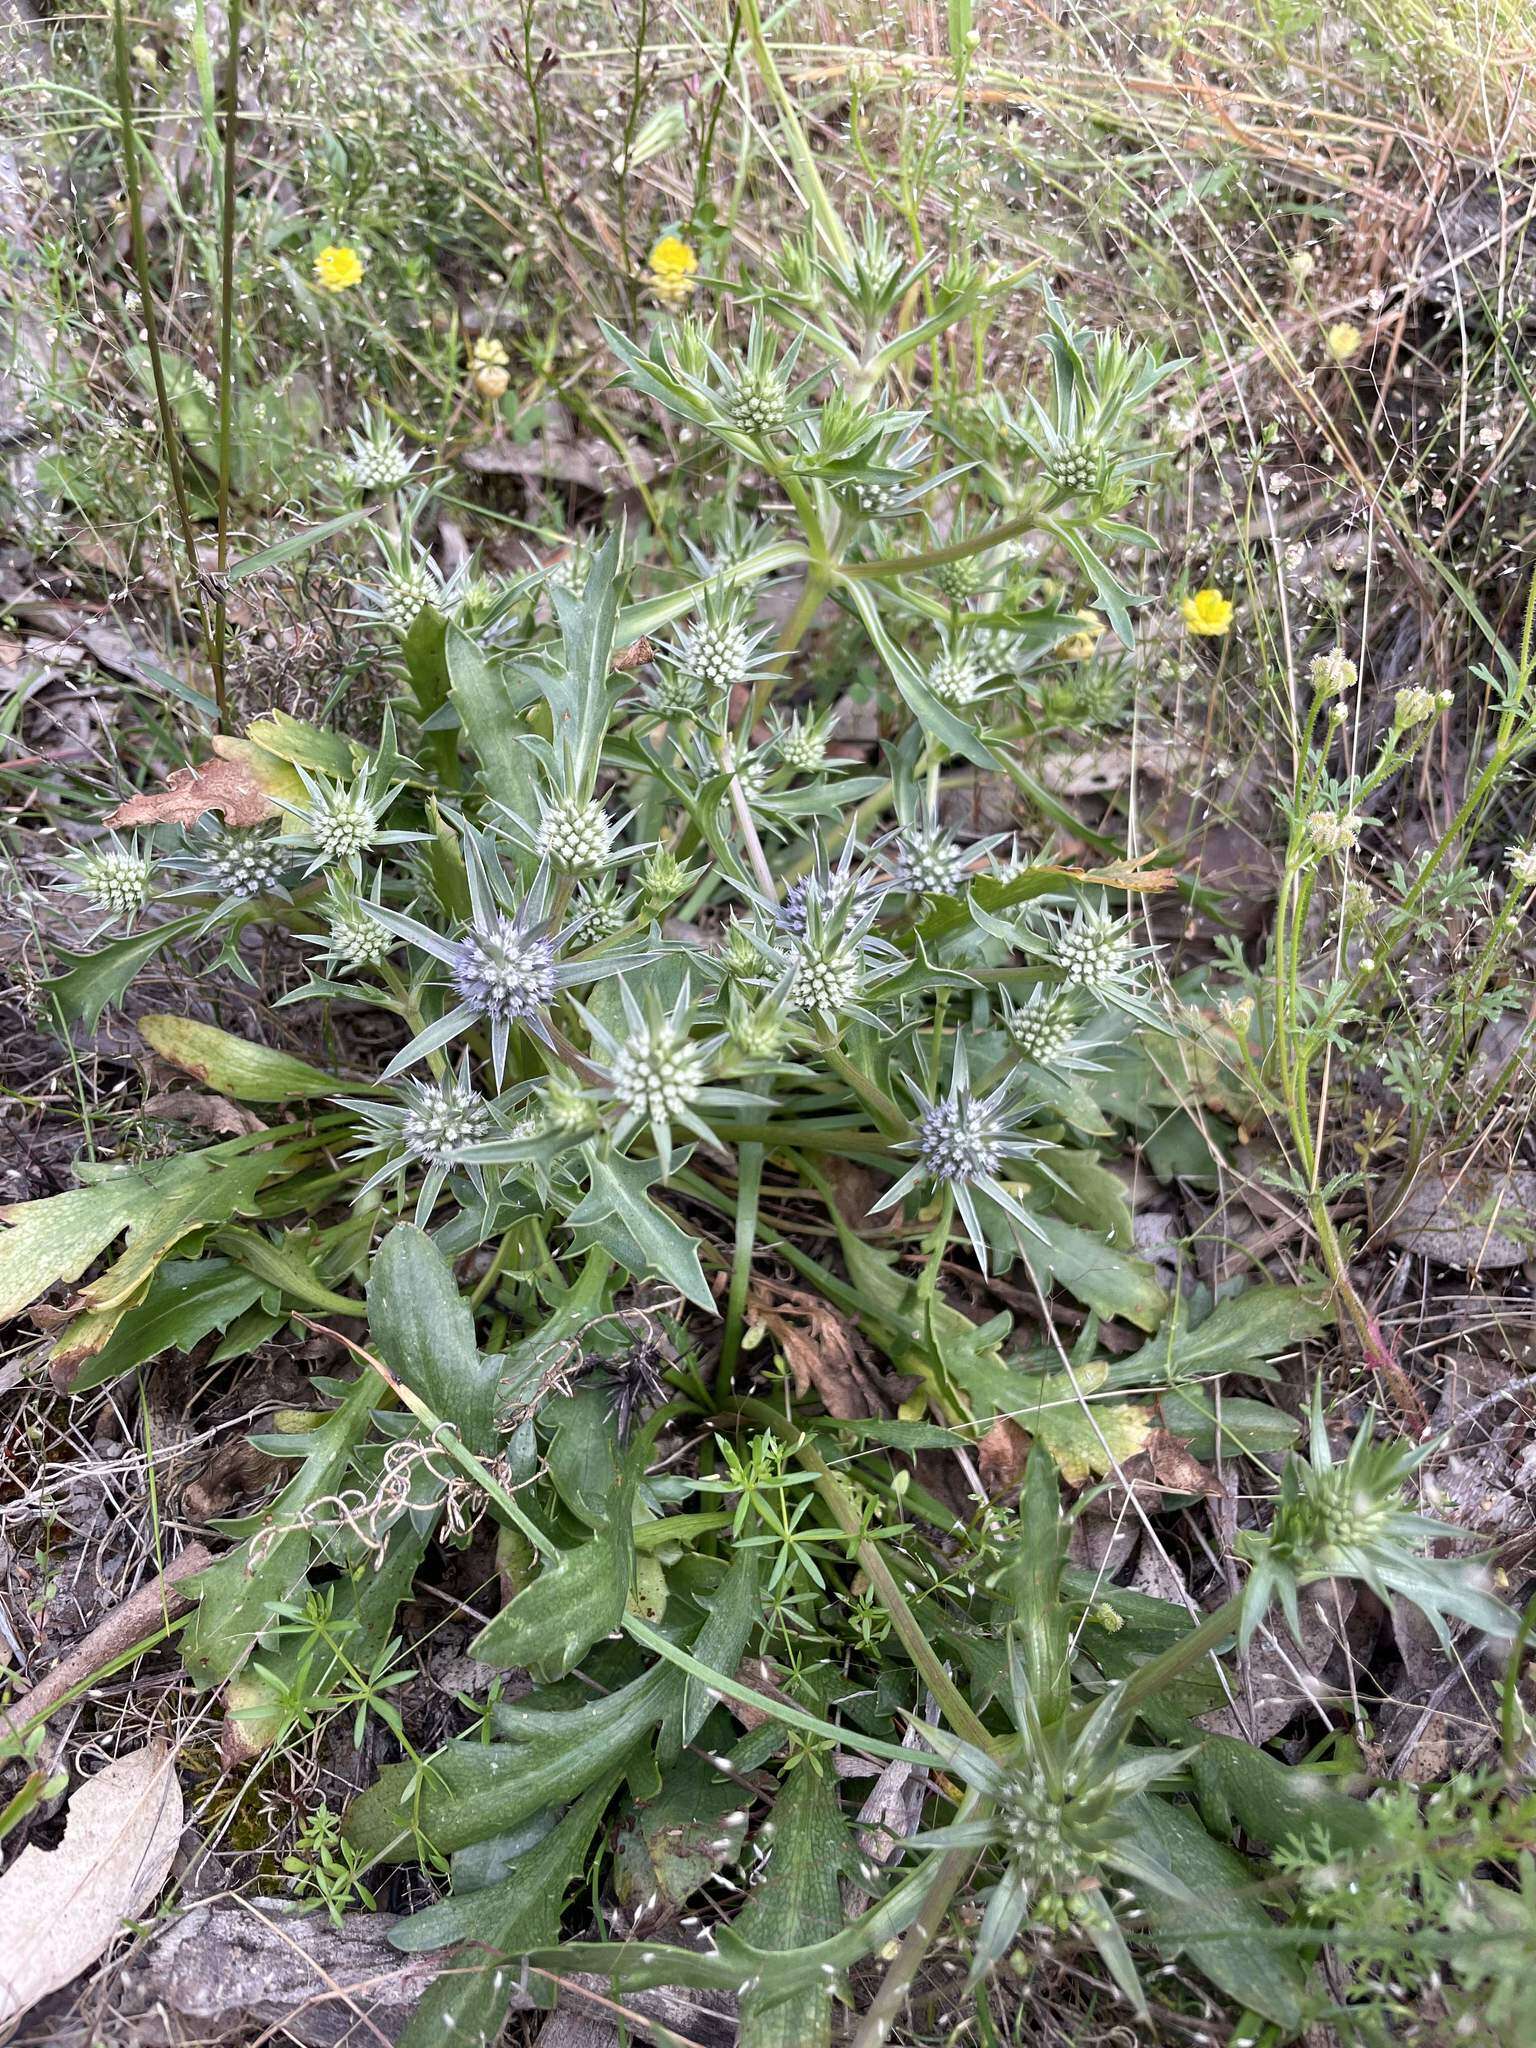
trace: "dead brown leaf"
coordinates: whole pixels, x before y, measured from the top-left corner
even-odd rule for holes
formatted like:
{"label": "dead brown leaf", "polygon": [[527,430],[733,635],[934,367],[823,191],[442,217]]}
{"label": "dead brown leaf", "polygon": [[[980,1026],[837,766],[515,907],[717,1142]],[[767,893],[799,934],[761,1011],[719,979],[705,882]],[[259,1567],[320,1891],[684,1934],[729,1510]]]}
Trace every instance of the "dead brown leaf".
{"label": "dead brown leaf", "polygon": [[978,1469],[988,1494],[994,1498],[1012,1491],[1022,1480],[1031,1440],[1030,1435],[1009,1417],[998,1417],[981,1438],[978,1448]]}
{"label": "dead brown leaf", "polygon": [[[754,1285],[747,1300],[747,1326],[765,1330],[782,1354],[792,1373],[796,1394],[802,1398],[814,1389],[830,1417],[847,1420],[885,1413],[883,1391],[854,1331],[825,1301],[804,1291],[768,1283]],[[778,1302],[770,1300],[769,1285]]]}
{"label": "dead brown leaf", "polygon": [[109,828],[164,823],[194,825],[208,810],[222,811],[226,824],[237,827],[259,824],[279,813],[279,808],[260,785],[249,758],[217,756],[195,767],[173,771],[162,790],[142,792],[124,802],[103,821]]}
{"label": "dead brown leaf", "polygon": [[164,1744],[155,1743],[120,1757],[78,1788],[71,1798],[64,1839],[53,1851],[27,1845],[0,1880],[0,2024],[14,2019],[96,1962],[129,1921],[143,1916],[164,1885],[180,1838],[184,1805],[172,1758]]}
{"label": "dead brown leaf", "polygon": [[1172,1493],[1220,1496],[1223,1489],[1212,1473],[1190,1454],[1186,1442],[1164,1429],[1154,1428],[1148,1432],[1143,1448],[1153,1482],[1161,1489]]}
{"label": "dead brown leaf", "polygon": [[144,1113],[149,1116],[183,1122],[195,1129],[223,1135],[250,1135],[268,1128],[259,1117],[218,1095],[205,1095],[192,1090],[159,1093],[145,1101]]}

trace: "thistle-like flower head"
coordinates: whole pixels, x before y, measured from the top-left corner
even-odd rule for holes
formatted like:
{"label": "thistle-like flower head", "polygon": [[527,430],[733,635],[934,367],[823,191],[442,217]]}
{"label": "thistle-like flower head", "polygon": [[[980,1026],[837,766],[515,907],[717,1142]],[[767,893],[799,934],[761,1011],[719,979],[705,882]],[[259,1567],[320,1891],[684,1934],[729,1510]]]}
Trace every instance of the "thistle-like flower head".
{"label": "thistle-like flower head", "polygon": [[293,875],[293,853],[270,826],[230,827],[206,818],[188,834],[185,850],[170,863],[189,877],[182,893],[215,894],[227,900],[248,901],[270,895],[287,898],[286,881]]}
{"label": "thistle-like flower head", "polygon": [[584,878],[597,874],[609,861],[615,827],[600,803],[563,795],[544,800],[537,838],[538,852],[558,871]]}
{"label": "thistle-like flower head", "polygon": [[300,804],[279,798],[288,817],[283,837],[313,851],[305,875],[330,867],[345,866],[359,873],[364,856],[383,847],[415,843],[425,835],[384,827],[383,820],[404,786],[392,778],[400,764],[392,713],[386,712],[378,748],[349,784],[299,766],[295,770],[306,794]]}
{"label": "thistle-like flower head", "polygon": [[600,1061],[599,1070],[620,1112],[612,1136],[621,1147],[635,1131],[648,1126],[664,1173],[670,1171],[675,1127],[685,1129],[718,1149],[719,1143],[703,1118],[710,1106],[760,1106],[760,1097],[714,1084],[709,1077],[725,1036],[719,1032],[702,1039],[693,1035],[693,996],[686,976],[670,1011],[665,1009],[653,990],[640,1000],[625,980],[618,984],[625,1026],[621,1037],[588,1009],[582,1012]]}
{"label": "thistle-like flower head", "polygon": [[1513,1634],[1518,1618],[1488,1590],[1475,1563],[1435,1555],[1430,1545],[1464,1533],[1437,1521],[1404,1510],[1403,1488],[1437,1446],[1374,1439],[1374,1417],[1368,1417],[1342,1459],[1337,1459],[1329,1442],[1320,1384],[1314,1388],[1308,1459],[1294,1452],[1287,1461],[1269,1534],[1239,1532],[1238,1548],[1253,1566],[1243,1594],[1239,1637],[1246,1646],[1273,1597],[1278,1596],[1293,1634],[1300,1638],[1299,1589],[1318,1580],[1341,1576],[1362,1581],[1386,1604],[1394,1594],[1420,1607],[1444,1643],[1448,1640],[1445,1618],[1449,1614],[1496,1635]]}
{"label": "thistle-like flower head", "polygon": [[912,1132],[898,1149],[917,1153],[916,1162],[874,1206],[875,1211],[893,1205],[919,1185],[936,1185],[951,1194],[962,1217],[983,1271],[987,1270],[987,1241],[974,1198],[979,1190],[1031,1235],[1042,1236],[1039,1226],[1000,1178],[1011,1162],[1028,1160],[1042,1152],[1041,1144],[1022,1135],[1016,1069],[983,1096],[971,1089],[966,1041],[956,1037],[949,1091],[933,1099],[909,1076],[904,1083],[919,1111]]}
{"label": "thistle-like flower head", "polygon": [[402,488],[412,477],[414,458],[399,435],[384,418],[376,416],[364,408],[362,430],[351,431],[351,453],[340,466],[342,480],[359,496],[375,496]]}
{"label": "thistle-like flower head", "polygon": [[107,922],[131,918],[151,899],[156,861],[134,835],[125,841],[114,831],[85,848],[62,866],[61,872],[66,881],[107,914]]}
{"label": "thistle-like flower head", "polygon": [[469,1031],[482,1018],[488,1026],[497,1085],[501,1085],[512,1031],[521,1028],[552,1047],[546,1016],[559,991],[575,980],[594,980],[637,964],[637,956],[622,949],[584,961],[567,960],[563,954],[577,927],[556,928],[547,917],[548,869],[542,866],[526,894],[508,873],[489,835],[464,827],[461,840],[471,905],[470,919],[451,936],[388,906],[368,904],[368,912],[388,929],[441,964],[451,1002],[442,1015],[426,1025],[384,1070],[388,1080]]}
{"label": "thistle-like flower head", "polygon": [[701,700],[709,707],[718,704],[733,689],[754,680],[764,669],[767,628],[754,628],[746,603],[729,590],[709,589],[698,612],[671,642],[658,648],[664,664],[674,669],[677,680],[664,688],[682,710]]}
{"label": "thistle-like flower head", "polygon": [[346,868],[332,869],[321,910],[327,924],[325,933],[302,936],[302,943],[320,949],[331,973],[345,973],[379,966],[398,943],[394,936],[370,911],[369,904],[377,906],[382,900],[383,871],[375,869],[370,892],[364,892],[354,875]]}
{"label": "thistle-like flower head", "polygon": [[450,1173],[461,1170],[483,1196],[485,1185],[482,1167],[468,1155],[506,1127],[508,1109],[527,1089],[520,1088],[494,1100],[486,1100],[471,1083],[467,1052],[456,1070],[440,1081],[405,1081],[389,1101],[344,1099],[341,1106],[360,1117],[366,1134],[351,1158],[379,1160],[358,1192],[359,1197],[388,1180],[405,1178],[418,1170],[422,1172],[415,1212],[417,1224],[428,1222]]}

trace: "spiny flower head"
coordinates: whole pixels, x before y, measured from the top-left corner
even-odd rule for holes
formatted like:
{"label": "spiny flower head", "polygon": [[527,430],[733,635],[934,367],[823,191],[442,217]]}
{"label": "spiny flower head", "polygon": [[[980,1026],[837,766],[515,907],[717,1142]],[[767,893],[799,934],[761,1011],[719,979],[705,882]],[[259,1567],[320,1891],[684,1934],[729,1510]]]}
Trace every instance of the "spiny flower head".
{"label": "spiny flower head", "polygon": [[406,1111],[401,1126],[402,1144],[411,1157],[428,1165],[450,1165],[464,1146],[486,1139],[495,1125],[491,1107],[465,1079],[450,1079],[440,1083],[405,1083]]}
{"label": "spiny flower head", "polygon": [[307,799],[302,804],[279,798],[290,819],[283,836],[315,850],[306,874],[334,864],[360,868],[362,856],[381,847],[415,843],[423,834],[384,827],[382,821],[404,785],[392,778],[400,765],[392,711],[386,711],[378,747],[350,784],[343,784],[301,766],[295,769]]}
{"label": "spiny flower head", "polygon": [[396,942],[392,934],[368,911],[367,903],[380,903],[383,878],[382,869],[374,872],[371,893],[365,897],[353,875],[345,867],[331,872],[321,910],[327,924],[324,934],[304,935],[302,943],[321,949],[335,972],[375,967],[388,957]]}
{"label": "spiny flower head", "polygon": [[698,877],[700,871],[679,860],[670,848],[662,846],[652,852],[639,871],[640,892],[646,912],[654,916],[677,900]]}
{"label": "spiny flower head", "polygon": [[413,471],[414,458],[399,435],[386,420],[365,412],[363,431],[351,431],[352,453],[341,465],[343,480],[360,496],[369,496],[401,489],[409,480]]}
{"label": "spiny flower head", "polygon": [[1112,476],[1113,464],[1103,444],[1090,434],[1080,434],[1070,439],[1061,441],[1052,451],[1046,469],[1048,479],[1055,489],[1064,496],[1096,499],[1102,496]]}
{"label": "spiny flower head", "polygon": [[147,903],[153,890],[154,856],[143,849],[135,836],[125,841],[113,832],[104,840],[87,847],[69,863],[64,871],[81,892],[113,917],[130,917]]}
{"label": "spiny flower head", "polygon": [[320,289],[332,294],[339,294],[359,284],[364,276],[364,262],[357,249],[347,244],[327,244],[317,251],[313,260],[313,280]]}
{"label": "spiny flower head", "polygon": [[949,1092],[933,1099],[909,1076],[904,1082],[918,1110],[915,1128],[899,1149],[916,1152],[916,1162],[873,1207],[876,1211],[892,1205],[921,1183],[937,1184],[953,1195],[983,1271],[987,1268],[987,1239],[973,1198],[978,1190],[1030,1233],[1040,1236],[1039,1227],[1000,1178],[1009,1161],[1027,1159],[1042,1148],[1021,1134],[1016,1100],[1017,1068],[985,1095],[977,1095],[971,1087],[965,1038],[956,1037]]}
{"label": "spiny flower head", "polygon": [[401,1180],[412,1170],[424,1169],[415,1210],[417,1224],[428,1222],[450,1171],[462,1170],[483,1197],[485,1190],[483,1170],[473,1153],[505,1128],[505,1115],[514,1093],[488,1101],[472,1086],[466,1053],[456,1069],[440,1080],[404,1082],[388,1101],[346,1099],[339,1105],[360,1118],[364,1128],[363,1140],[350,1158],[383,1157],[358,1191],[359,1198],[389,1179]]}
{"label": "spiny flower head", "polygon": [[461,1001],[496,1024],[525,1023],[539,1016],[552,1002],[557,988],[555,943],[543,929],[529,925],[522,916],[499,914],[485,927],[470,927],[456,944],[450,964],[452,981]]}
{"label": "spiny flower head", "polygon": [[758,653],[766,636],[764,630],[752,630],[741,602],[728,595],[708,594],[700,615],[680,632],[663,654],[712,698],[722,697],[730,690],[753,679],[762,666]]}
{"label": "spiny flower head", "polygon": [[1307,1584],[1336,1576],[1361,1580],[1386,1604],[1394,1593],[1420,1607],[1444,1643],[1447,1613],[1497,1635],[1513,1634],[1517,1618],[1479,1583],[1477,1572],[1462,1561],[1433,1554],[1433,1543],[1464,1533],[1403,1509],[1402,1488],[1437,1446],[1374,1440],[1374,1417],[1368,1417],[1343,1458],[1337,1460],[1329,1440],[1319,1384],[1314,1388],[1308,1459],[1293,1452],[1287,1461],[1270,1533],[1239,1532],[1238,1548],[1254,1567],[1244,1590],[1239,1633],[1245,1647],[1277,1594],[1290,1626],[1299,1639],[1298,1591]]}
{"label": "spiny flower head", "polygon": [[629,921],[630,909],[611,873],[585,885],[578,893],[572,905],[572,930],[585,946],[594,946],[612,936]]}
{"label": "spiny flower head", "polygon": [[285,893],[284,880],[291,871],[292,857],[270,826],[232,828],[218,824],[204,825],[189,843],[187,865],[198,875],[202,886],[229,898],[252,899],[271,893]]}
{"label": "spiny flower head", "polygon": [[896,840],[892,879],[896,886],[921,895],[946,896],[957,894],[963,887],[971,857],[971,850],[961,848],[948,831],[932,823],[916,822],[903,828]]}
{"label": "spiny flower head", "polygon": [[1079,1025],[1077,1000],[1070,988],[1051,988],[1041,983],[1018,1007],[1008,1002],[1005,1013],[1009,1034],[1022,1057],[1038,1065],[1049,1065],[1070,1043]]}
{"label": "spiny flower head", "polygon": [[559,871],[578,876],[592,876],[608,862],[615,829],[600,803],[566,795],[544,801],[537,837],[537,852]]}
{"label": "spiny flower head", "polygon": [[828,746],[836,720],[836,711],[821,715],[812,715],[803,721],[797,713],[787,723],[775,721],[771,745],[780,762],[796,774],[817,775],[826,766]]}
{"label": "spiny flower head", "polygon": [[589,1010],[581,1011],[603,1064],[600,1070],[621,1113],[612,1135],[621,1147],[635,1130],[648,1125],[664,1173],[670,1172],[674,1127],[680,1126],[714,1146],[719,1145],[702,1116],[710,1105],[758,1106],[758,1097],[711,1083],[710,1074],[725,1035],[717,1033],[703,1040],[692,1037],[693,996],[687,976],[669,1012],[651,990],[642,1004],[624,979],[618,983],[625,1025],[622,1038]]}
{"label": "spiny flower head", "polygon": [[1060,920],[1050,943],[1050,958],[1068,983],[1099,994],[1124,978],[1131,963],[1134,950],[1129,921],[1116,916],[1102,902],[1094,906],[1079,904],[1070,922]]}
{"label": "spiny flower head", "polygon": [[925,678],[928,688],[940,702],[955,707],[962,707],[974,701],[983,690],[983,679],[979,666],[971,656],[959,647],[950,647],[941,651],[929,667]]}
{"label": "spiny flower head", "polygon": [[[526,895],[519,894],[489,835],[464,827],[461,842],[471,907],[470,919],[452,937],[387,905],[368,904],[369,913],[391,932],[441,963],[453,1002],[443,1015],[425,1026],[391,1061],[383,1077],[388,1080],[463,1034],[482,1018],[489,1026],[494,1072],[500,1085],[513,1029],[523,1029],[550,1044],[545,1014],[569,976],[560,956],[572,928],[555,931],[547,920],[548,868],[542,866]],[[631,964],[626,958],[591,963],[583,970],[589,979]]]}

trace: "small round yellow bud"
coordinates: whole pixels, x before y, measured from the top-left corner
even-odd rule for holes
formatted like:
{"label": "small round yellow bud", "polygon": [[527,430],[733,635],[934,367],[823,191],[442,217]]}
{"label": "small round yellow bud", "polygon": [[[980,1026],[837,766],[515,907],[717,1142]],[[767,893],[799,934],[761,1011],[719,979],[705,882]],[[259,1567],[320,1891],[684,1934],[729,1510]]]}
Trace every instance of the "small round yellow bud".
{"label": "small round yellow bud", "polygon": [[500,365],[487,363],[476,368],[473,377],[473,385],[479,396],[494,403],[504,396],[509,387],[510,377],[508,369]]}

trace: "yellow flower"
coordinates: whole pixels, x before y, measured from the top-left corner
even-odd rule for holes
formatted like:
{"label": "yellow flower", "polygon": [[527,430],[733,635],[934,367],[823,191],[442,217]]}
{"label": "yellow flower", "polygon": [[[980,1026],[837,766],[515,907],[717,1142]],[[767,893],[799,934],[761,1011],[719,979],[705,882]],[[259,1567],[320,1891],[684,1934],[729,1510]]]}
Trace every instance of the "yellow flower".
{"label": "yellow flower", "polygon": [[358,284],[364,275],[363,260],[356,249],[344,244],[323,246],[315,256],[313,265],[314,281],[318,287],[333,294],[342,292]]}
{"label": "yellow flower", "polygon": [[1206,587],[1181,601],[1180,610],[1185,626],[1190,633],[1202,637],[1220,637],[1228,633],[1234,613],[1234,605],[1214,587]]}
{"label": "yellow flower", "polygon": [[472,381],[477,394],[494,403],[504,396],[509,387],[510,379],[509,370],[501,364],[483,363],[473,373]]}
{"label": "yellow flower", "polygon": [[684,304],[695,288],[698,257],[693,248],[679,237],[669,234],[658,241],[649,253],[648,266],[652,286],[665,306],[674,307]]}
{"label": "yellow flower", "polygon": [[472,361],[475,367],[506,368],[510,360],[508,352],[504,345],[493,336],[482,336],[475,340],[472,350]]}
{"label": "yellow flower", "polygon": [[1338,363],[1347,362],[1357,354],[1363,342],[1363,335],[1356,326],[1348,322],[1339,322],[1328,329],[1325,338],[1326,346],[1331,357]]}
{"label": "yellow flower", "polygon": [[1058,658],[1071,661],[1084,661],[1092,657],[1105,631],[1104,621],[1092,610],[1081,610],[1072,615],[1081,623],[1081,630],[1060,641],[1054,651]]}

